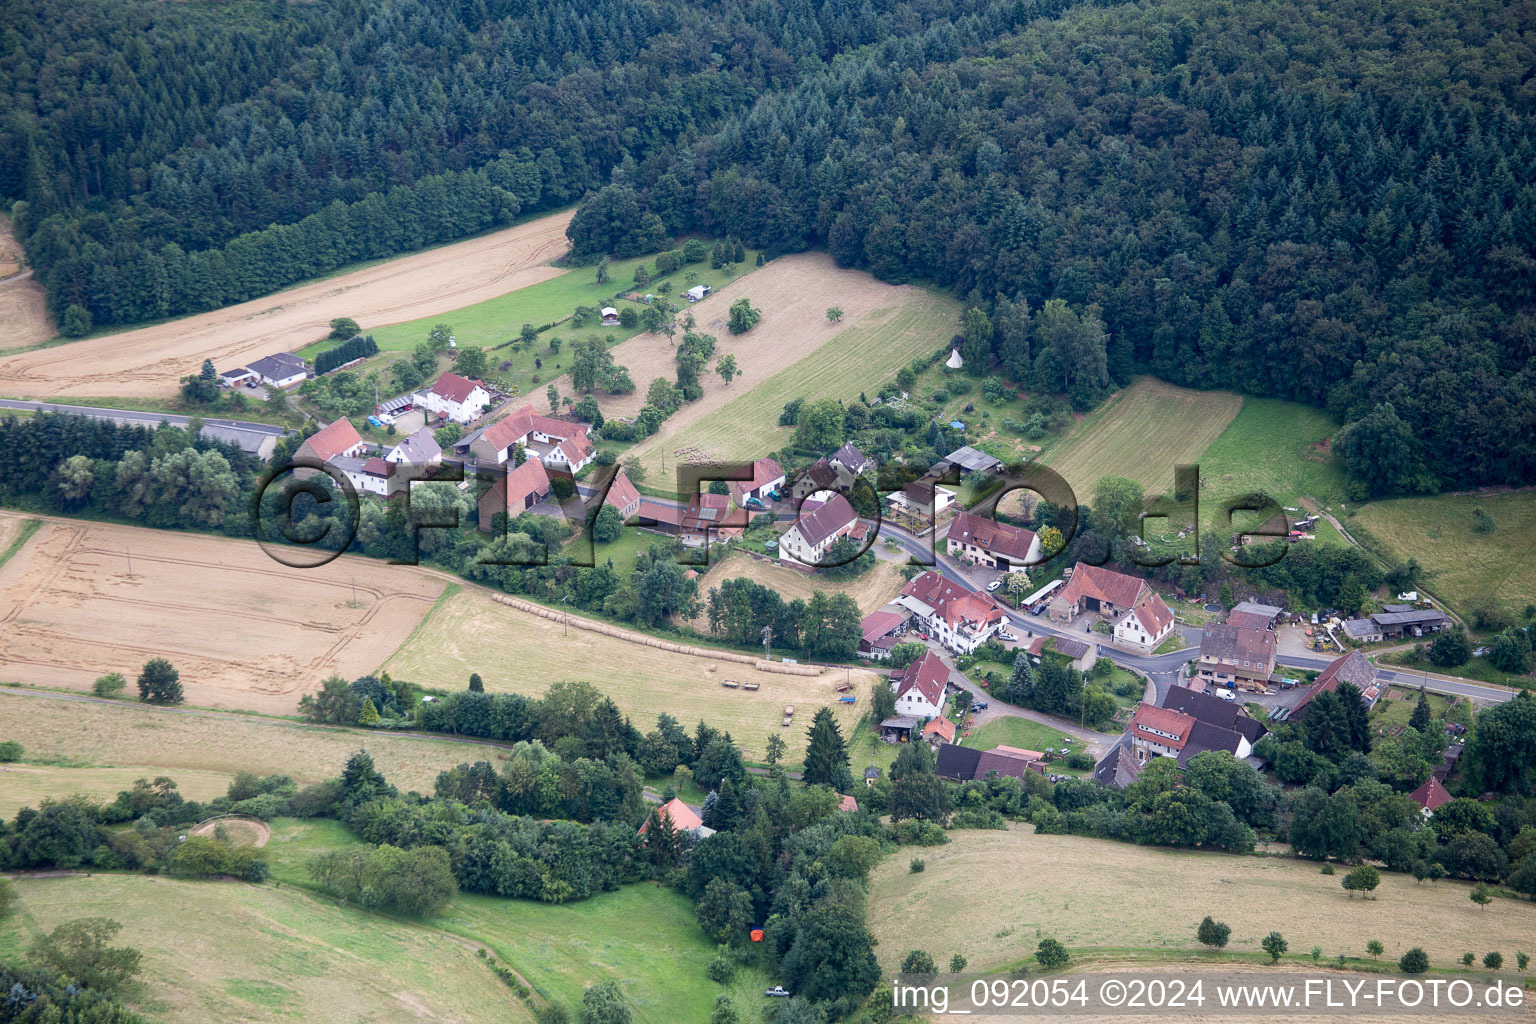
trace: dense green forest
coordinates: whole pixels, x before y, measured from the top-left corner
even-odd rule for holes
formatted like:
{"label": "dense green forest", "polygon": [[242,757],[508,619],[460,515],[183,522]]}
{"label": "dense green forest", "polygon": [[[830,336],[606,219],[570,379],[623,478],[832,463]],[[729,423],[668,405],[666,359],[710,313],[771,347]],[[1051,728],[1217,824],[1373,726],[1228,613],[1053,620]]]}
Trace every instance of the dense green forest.
{"label": "dense green forest", "polygon": [[523,214],[583,201],[570,231],[577,257],[645,251],[683,230],[738,237],[776,254],[819,246],[888,280],[927,280],[955,290],[980,311],[965,324],[968,364],[1089,406],[1138,369],[1184,384],[1280,396],[1324,407],[1351,426],[1333,441],[1364,496],[1536,479],[1536,65],[1531,6],[1484,0],[1453,6],[1350,0],[1310,8],[1275,0],[1144,0],[1138,3],[738,0],[526,4],[523,0],[167,4],[94,0],[23,0],[0,11],[0,70],[12,107],[0,124],[0,192],[12,199],[19,232],[66,332],[216,308],[340,266],[482,231]]}
{"label": "dense green forest", "polygon": [[987,6],[981,3],[815,4],[729,0],[702,5],[670,0],[530,3],[524,0],[168,4],[138,0],[19,0],[0,9],[0,85],[11,104],[0,126],[0,194],[20,201],[15,222],[56,314],[69,330],[190,313],[250,298],[356,260],[381,257],[478,232],[525,213],[572,204],[628,161],[691,139],[764,92],[793,84],[802,63],[815,69],[842,51]]}
{"label": "dense green forest", "polygon": [[[1321,405],[1353,426],[1335,441],[1362,490],[1375,494],[1536,480],[1536,94],[1532,7],[1487,1],[1448,6],[1354,0],[1311,6],[1272,0],[1166,0],[1101,8],[1081,6],[999,38],[962,19],[873,45],[790,89],[770,93],[692,146],[659,152],[594,196],[572,227],[578,251],[607,248],[605,208],[631,202],[671,225],[739,236],[774,253],[826,245],[839,261],[891,280],[927,279],[952,288],[990,315],[968,338],[967,366],[985,368],[989,349],[1009,378],[1090,405],[1137,368],[1192,387],[1227,387]],[[1095,312],[1106,330],[1059,331],[1062,306]]]}

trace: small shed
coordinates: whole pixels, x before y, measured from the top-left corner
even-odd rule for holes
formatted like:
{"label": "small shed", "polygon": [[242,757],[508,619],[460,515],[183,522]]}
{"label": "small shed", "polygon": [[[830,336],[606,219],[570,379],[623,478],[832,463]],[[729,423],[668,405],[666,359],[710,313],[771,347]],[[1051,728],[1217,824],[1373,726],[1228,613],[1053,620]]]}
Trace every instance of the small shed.
{"label": "small shed", "polygon": [[690,302],[698,302],[711,293],[711,287],[706,284],[700,284],[692,287],[687,290],[686,295]]}
{"label": "small shed", "polygon": [[600,310],[601,323],[605,326],[617,326],[620,322],[620,318],[618,310],[614,307],[606,306]]}

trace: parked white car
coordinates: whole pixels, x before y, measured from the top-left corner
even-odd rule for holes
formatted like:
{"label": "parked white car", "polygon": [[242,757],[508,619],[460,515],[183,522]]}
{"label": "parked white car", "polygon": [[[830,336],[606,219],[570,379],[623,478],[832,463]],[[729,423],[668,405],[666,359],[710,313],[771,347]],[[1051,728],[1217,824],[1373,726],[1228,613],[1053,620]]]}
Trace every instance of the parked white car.
{"label": "parked white car", "polygon": [[1223,700],[1231,702],[1231,701],[1235,701],[1236,697],[1234,691],[1229,689],[1222,689],[1218,691],[1218,696]]}
{"label": "parked white car", "polygon": [[993,581],[987,585],[986,589],[989,593],[998,590],[1002,584],[1002,580],[998,579]]}

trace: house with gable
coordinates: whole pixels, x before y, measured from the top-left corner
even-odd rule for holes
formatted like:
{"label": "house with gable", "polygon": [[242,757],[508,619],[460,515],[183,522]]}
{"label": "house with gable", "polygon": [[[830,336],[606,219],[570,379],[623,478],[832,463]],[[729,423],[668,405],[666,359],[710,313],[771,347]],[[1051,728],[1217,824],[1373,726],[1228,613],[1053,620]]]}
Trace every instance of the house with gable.
{"label": "house with gable", "polygon": [[857,514],[847,499],[840,494],[834,494],[831,499],[808,513],[802,508],[802,514],[779,539],[778,551],[780,560],[792,560],[807,566],[817,566],[836,541],[852,532],[858,524]]}
{"label": "house with gable", "polygon": [[873,462],[859,449],[850,442],[846,442],[827,460],[832,466],[840,467],[856,477],[874,468]]}
{"label": "house with gable", "polygon": [[969,654],[1005,625],[1006,617],[999,605],[988,596],[973,592],[961,585],[948,580],[936,571],[930,570],[912,578],[893,602],[913,613],[921,621],[923,628],[956,653]]}
{"label": "house with gable", "polygon": [[447,371],[429,388],[418,391],[413,397],[415,405],[429,412],[429,421],[435,417],[441,417],[459,424],[468,423],[480,417],[492,400],[490,392],[481,381],[468,379]]}
{"label": "house with gable", "polygon": [[505,513],[510,520],[532,509],[550,494],[550,480],[542,463],[532,457],[499,478],[480,498],[478,520],[480,529],[488,531],[492,529],[493,517],[498,513]]}
{"label": "house with gable", "polygon": [[896,696],[897,714],[920,720],[942,716],[945,699],[945,689],[949,676],[949,669],[938,655],[930,651],[913,662],[892,685]]}
{"label": "house with gable", "polygon": [[641,497],[637,489],[625,473],[621,470],[616,475],[604,499],[605,503],[615,508],[622,520],[627,521],[640,511]]}
{"label": "house with gable", "polygon": [[309,458],[324,463],[329,463],[338,458],[361,458],[372,447],[361,438],[354,426],[347,418],[341,417],[306,439],[295,452],[295,458]]}
{"label": "house with gable", "polygon": [[1275,667],[1276,657],[1276,635],[1272,630],[1212,622],[1204,627],[1195,677],[1205,686],[1220,686],[1254,692],[1264,692]]}
{"label": "house with gable", "polygon": [[965,558],[991,568],[1005,571],[1039,562],[1041,558],[1040,544],[1034,532],[961,510],[950,523],[946,539],[947,551],[951,557]]}
{"label": "house with gable", "polygon": [[529,404],[504,417],[460,438],[454,447],[461,457],[483,467],[502,466],[513,458],[519,445],[529,457],[538,459],[550,472],[576,474],[593,461],[597,452],[588,435],[587,425],[541,415]]}
{"label": "house with gable", "polygon": [[1144,764],[1158,756],[1173,757],[1182,768],[1192,756],[1209,750],[1224,750],[1239,758],[1247,758],[1252,752],[1252,744],[1242,733],[1170,708],[1164,708],[1143,702],[1139,706],[1128,728],[1131,748],[1138,760]]}
{"label": "house with gable", "polygon": [[1322,692],[1334,692],[1341,682],[1349,682],[1360,690],[1362,699],[1369,708],[1380,695],[1381,689],[1377,681],[1377,668],[1363,652],[1354,650],[1336,659],[1322,670],[1297,704],[1291,708],[1287,717],[1292,720],[1303,718],[1312,701]]}
{"label": "house with gable", "polygon": [[1159,594],[1154,592],[1124,614],[1113,626],[1112,635],[1117,645],[1140,653],[1149,654],[1173,632],[1175,617]]}
{"label": "house with gable", "polygon": [[764,457],[755,461],[753,465],[753,478],[748,481],[732,481],[728,482],[730,492],[736,503],[744,506],[749,498],[765,503],[770,500],[769,493],[783,486],[786,479],[785,472],[776,460]]}

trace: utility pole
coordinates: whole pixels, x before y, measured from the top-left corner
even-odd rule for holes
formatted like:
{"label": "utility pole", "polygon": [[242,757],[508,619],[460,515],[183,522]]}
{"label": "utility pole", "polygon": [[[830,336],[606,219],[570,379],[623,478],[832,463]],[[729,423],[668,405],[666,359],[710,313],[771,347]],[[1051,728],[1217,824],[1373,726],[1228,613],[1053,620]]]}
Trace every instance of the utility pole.
{"label": "utility pole", "polygon": [[133,578],[131,559],[131,549],[125,545],[125,554],[127,558],[127,575],[129,579]]}
{"label": "utility pole", "polygon": [[[568,609],[563,617],[564,627],[564,636],[568,638],[569,616]],[[568,594],[562,598],[562,604],[568,606],[570,598]]]}
{"label": "utility pole", "polygon": [[765,661],[771,660],[770,655],[771,642],[774,634],[771,625],[765,625],[761,632],[763,639],[765,653],[764,658]]}

